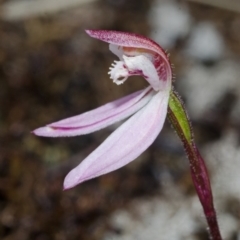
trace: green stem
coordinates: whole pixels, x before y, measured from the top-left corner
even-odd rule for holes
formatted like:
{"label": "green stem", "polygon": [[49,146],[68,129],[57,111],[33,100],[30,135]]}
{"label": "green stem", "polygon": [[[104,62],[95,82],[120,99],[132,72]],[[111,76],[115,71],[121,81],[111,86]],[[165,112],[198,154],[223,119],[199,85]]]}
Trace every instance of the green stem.
{"label": "green stem", "polygon": [[196,146],[194,139],[192,127],[186,111],[184,105],[176,91],[171,91],[169,103],[168,114],[168,118],[178,135],[182,142],[188,157],[190,165],[191,174],[196,191],[203,208],[204,212],[209,228],[211,239],[216,240],[222,240],[218,225],[215,209],[214,208],[212,192],[209,177],[205,163]]}

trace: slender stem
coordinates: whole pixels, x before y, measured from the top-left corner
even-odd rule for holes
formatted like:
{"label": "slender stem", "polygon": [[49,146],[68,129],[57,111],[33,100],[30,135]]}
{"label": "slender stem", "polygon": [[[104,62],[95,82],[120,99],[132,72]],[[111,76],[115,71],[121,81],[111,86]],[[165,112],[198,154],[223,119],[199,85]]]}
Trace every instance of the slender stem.
{"label": "slender stem", "polygon": [[194,142],[193,133],[190,121],[188,117],[182,101],[176,92],[172,92],[170,99],[168,113],[168,118],[171,123],[176,131],[183,144],[189,160],[190,166],[191,174],[195,188],[204,211],[205,216],[209,227],[209,233],[212,240],[222,240],[218,224],[216,213],[214,208],[212,192],[209,177],[206,166],[203,159],[198,150]]}
{"label": "slender stem", "polygon": [[[205,215],[209,228],[210,234],[213,240],[222,240],[218,224],[217,219],[216,213],[214,208],[212,192],[210,182],[208,175],[208,172],[205,164],[204,161],[195,145],[194,144],[195,154],[196,152],[197,161],[190,165],[191,173],[194,184],[204,211]],[[192,162],[191,161],[189,157],[190,163]]]}

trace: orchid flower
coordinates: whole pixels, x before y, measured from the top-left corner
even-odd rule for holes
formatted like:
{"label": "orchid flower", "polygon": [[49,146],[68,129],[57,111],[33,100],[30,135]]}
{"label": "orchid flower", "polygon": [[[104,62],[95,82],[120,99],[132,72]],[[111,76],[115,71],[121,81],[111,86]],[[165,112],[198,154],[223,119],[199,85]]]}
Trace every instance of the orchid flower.
{"label": "orchid flower", "polygon": [[76,167],[68,173],[64,181],[64,189],[69,189],[84,181],[97,177],[115,170],[127,164],[135,159],[152,144],[160,132],[167,116],[183,144],[189,160],[191,173],[194,185],[204,211],[208,225],[211,239],[216,240],[222,239],[219,229],[216,214],[213,203],[212,192],[208,175],[207,169],[194,141],[193,133],[190,121],[183,103],[177,93],[172,88],[172,74],[171,67],[168,57],[161,47],[153,41],[142,36],[135,34],[112,31],[98,30],[87,30],[86,32],[92,37],[103,41],[109,43],[109,48],[119,59],[119,61],[115,61],[110,68],[109,74],[114,83],[118,85],[123,84],[130,76],[137,75],[141,76],[150,84],[147,88],[106,104],[98,108],[76,116],[52,123],[44,127],[39,128],[33,131],[34,134],[47,137],[59,137],[83,135],[97,131],[121,120],[128,119],[118,128],[96,149]]}
{"label": "orchid flower", "polygon": [[85,181],[113,171],[127,164],[135,159],[151,145],[160,132],[166,119],[169,97],[171,89],[172,77],[171,65],[166,54],[159,45],[151,40],[139,35],[114,31],[94,30],[85,31],[92,37],[103,41],[109,43],[109,48],[119,59],[119,61],[114,61],[109,72],[110,77],[116,85],[123,84],[129,76],[137,75],[142,76],[150,84],[147,88],[106,104],[100,107],[82,114],[59,121],[37,129],[33,133],[40,136],[51,137],[57,137],[74,136],[86,134],[99,130],[126,118],[131,117],[118,128],[95,150],[75,168],[69,172],[64,181],[64,189],[68,189],[73,187],[80,183]]}

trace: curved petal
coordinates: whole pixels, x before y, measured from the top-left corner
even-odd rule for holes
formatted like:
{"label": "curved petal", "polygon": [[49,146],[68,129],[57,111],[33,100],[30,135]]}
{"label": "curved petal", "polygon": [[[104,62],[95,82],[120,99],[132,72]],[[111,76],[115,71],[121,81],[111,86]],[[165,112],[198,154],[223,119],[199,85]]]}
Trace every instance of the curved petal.
{"label": "curved petal", "polygon": [[168,58],[164,50],[155,42],[143,36],[133,33],[129,33],[117,31],[99,30],[86,30],[86,33],[92,37],[103,41],[112,44],[125,47],[137,48],[141,48],[149,50],[154,52],[160,55],[168,62]]}
{"label": "curved petal", "polygon": [[98,108],[82,114],[59,121],[37,129],[33,131],[33,133],[40,136],[51,137],[55,137],[74,136],[86,134],[99,130],[108,126],[116,122],[124,119],[128,117],[141,108],[151,99],[153,92],[149,86],[146,89],[136,92],[124,97],[104,105]]}
{"label": "curved petal", "polygon": [[[137,52],[143,55],[148,55],[147,52],[152,56],[152,60],[159,75],[160,79],[167,82],[171,82],[172,78],[172,71],[168,56],[162,48],[155,42],[143,36],[137,34],[131,33],[127,33],[118,31],[98,30],[86,30],[86,33],[90,36],[97,39],[101,40],[110,44],[110,50],[118,56],[121,56],[121,53],[128,54],[131,56],[131,52]],[[112,46],[116,44],[116,47]]]}
{"label": "curved petal", "polygon": [[159,91],[154,95],[149,103],[135,114],[128,120],[124,123],[114,132],[94,151],[80,164],[67,175],[64,182],[64,189],[69,189],[82,182],[115,170],[127,164],[136,158],[152,144],[161,130],[166,117],[168,104],[169,92],[167,91]]}

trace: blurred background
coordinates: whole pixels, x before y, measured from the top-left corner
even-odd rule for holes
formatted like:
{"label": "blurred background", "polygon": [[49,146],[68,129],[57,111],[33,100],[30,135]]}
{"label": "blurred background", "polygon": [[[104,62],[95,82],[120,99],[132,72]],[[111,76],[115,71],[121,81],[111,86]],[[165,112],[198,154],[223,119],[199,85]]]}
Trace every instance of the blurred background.
{"label": "blurred background", "polygon": [[236,0],[192,0],[186,1],[132,0],[0,0],[0,238],[4,240],[76,240],[144,240],[148,239],[175,240],[207,240],[208,236],[204,216],[192,183],[188,164],[181,143],[167,121],[163,130],[152,146],[135,161],[119,170],[82,184],[68,191],[62,191],[62,185],[65,175],[94,149],[117,127],[116,125],[89,135],[70,138],[53,139],[37,137],[31,134],[31,130],[66,117],[72,116],[94,108],[144,87],[146,83],[142,78],[134,77],[121,86],[114,85],[107,74],[109,66],[116,58],[108,49],[108,45],[87,36],[83,29],[111,29],[138,33],[150,37],[168,50],[176,77],[174,83],[175,88],[181,94],[193,123],[196,141],[209,169],[220,228],[224,239],[240,240],[240,70],[240,2]]}

